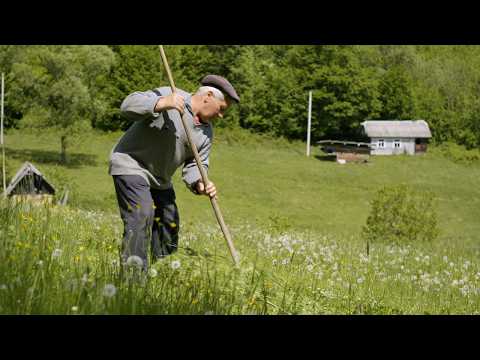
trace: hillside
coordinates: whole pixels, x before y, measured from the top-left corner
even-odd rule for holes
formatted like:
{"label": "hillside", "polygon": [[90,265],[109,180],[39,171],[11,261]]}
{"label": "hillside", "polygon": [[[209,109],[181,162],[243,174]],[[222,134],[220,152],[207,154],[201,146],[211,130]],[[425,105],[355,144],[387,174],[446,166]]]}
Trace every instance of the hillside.
{"label": "hillside", "polygon": [[[480,190],[478,186],[480,166],[457,164],[438,155],[431,151],[423,156],[371,157],[369,164],[352,164],[342,165],[326,160],[318,148],[313,147],[310,159],[305,156],[305,144],[300,142],[291,143],[251,134],[242,130],[229,131],[218,129],[211,158],[210,179],[215,182],[219,191],[219,202],[227,224],[238,225],[249,223],[260,225],[272,224],[298,230],[307,230],[336,235],[356,235],[364,224],[369,212],[369,202],[380,187],[386,185],[404,183],[422,190],[427,189],[433,191],[437,198],[439,221],[441,228],[441,239],[447,242],[454,241],[480,243]],[[66,168],[57,164],[59,140],[51,134],[36,135],[12,130],[6,136],[7,167],[11,177],[24,161],[31,161],[58,187],[68,181],[73,192],[71,196],[72,205],[87,209],[101,210],[117,214],[116,201],[112,182],[107,173],[107,159],[112,146],[122,133],[90,133],[71,149],[71,163]],[[174,180],[182,222],[203,222],[207,224],[217,224],[207,198],[192,195],[183,184],[178,170]]]}

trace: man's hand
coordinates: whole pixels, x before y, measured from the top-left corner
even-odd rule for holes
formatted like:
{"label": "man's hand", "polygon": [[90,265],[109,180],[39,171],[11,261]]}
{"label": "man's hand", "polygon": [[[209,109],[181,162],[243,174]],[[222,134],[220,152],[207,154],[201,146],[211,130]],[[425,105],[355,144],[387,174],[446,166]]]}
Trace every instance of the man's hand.
{"label": "man's hand", "polygon": [[171,95],[165,96],[160,98],[157,102],[155,106],[155,112],[161,112],[165,110],[175,109],[179,111],[182,115],[184,111],[185,101],[183,97],[177,93],[172,93]]}
{"label": "man's hand", "polygon": [[204,183],[200,180],[199,180],[196,185],[196,188],[199,194],[211,196],[209,197],[217,199],[216,193],[216,188],[213,182],[210,181],[205,189]]}

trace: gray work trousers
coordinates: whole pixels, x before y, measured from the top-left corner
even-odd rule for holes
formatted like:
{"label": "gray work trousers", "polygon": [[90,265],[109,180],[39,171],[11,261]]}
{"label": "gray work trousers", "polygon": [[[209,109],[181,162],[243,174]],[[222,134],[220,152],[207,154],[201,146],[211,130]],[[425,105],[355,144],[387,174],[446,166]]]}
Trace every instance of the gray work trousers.
{"label": "gray work trousers", "polygon": [[147,252],[149,243],[151,243],[151,253],[153,261],[171,254],[177,250],[178,243],[179,223],[178,209],[175,200],[175,193],[173,188],[164,190],[153,189],[142,176],[134,175],[114,175],[113,179],[121,216],[124,226],[121,254],[123,264],[127,262],[128,258],[135,255],[143,259],[143,269],[147,270],[148,265]]}

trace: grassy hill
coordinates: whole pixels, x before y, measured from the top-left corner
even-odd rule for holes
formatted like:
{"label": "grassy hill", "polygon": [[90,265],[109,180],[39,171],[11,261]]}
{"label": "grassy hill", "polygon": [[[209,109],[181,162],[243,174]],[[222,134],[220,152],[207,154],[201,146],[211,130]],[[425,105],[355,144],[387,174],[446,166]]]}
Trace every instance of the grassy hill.
{"label": "grassy hill", "polygon": [[[369,213],[369,202],[381,186],[405,183],[421,190],[432,190],[437,197],[438,211],[442,240],[480,243],[480,189],[477,182],[480,177],[480,166],[457,164],[431,152],[421,156],[371,157],[371,163],[342,165],[326,160],[317,147],[313,148],[311,157],[305,157],[305,144],[300,142],[292,143],[251,134],[240,130],[230,131],[217,131],[211,158],[210,177],[219,190],[219,202],[227,224],[277,224],[299,230],[309,229],[321,233],[346,236],[358,234]],[[52,134],[39,135],[10,130],[6,136],[7,167],[11,177],[24,161],[31,161],[57,186],[67,182],[73,187],[72,203],[79,207],[117,213],[116,200],[111,178],[107,173],[108,156],[111,149],[122,133],[88,133],[71,149],[69,166],[58,165],[59,140]],[[208,224],[217,224],[207,197],[196,197],[186,189],[177,170],[174,181],[182,222],[202,222]]]}
{"label": "grassy hill", "polygon": [[[479,247],[479,165],[458,165],[432,151],[424,156],[373,157],[370,163],[340,165],[326,159],[315,148],[311,158],[304,157],[305,145],[236,131],[219,133],[212,154],[210,176],[220,191],[219,201],[241,257],[240,268],[233,267],[207,197],[195,196],[188,191],[177,174],[175,180],[182,229],[177,253],[153,264],[147,274],[139,274],[133,267],[123,274],[117,258],[122,229],[111,179],[106,172],[109,151],[121,134],[88,133],[71,151],[71,162],[66,167],[58,164],[58,139],[49,134],[37,135],[10,130],[6,137],[8,169],[11,176],[24,161],[31,161],[59,188],[68,183],[73,192],[71,207],[17,207],[0,200],[0,314],[350,314],[478,314],[480,288]],[[433,191],[436,196],[441,236],[435,243],[372,244],[369,253],[358,235],[369,213],[369,202],[381,186],[401,183]]]}

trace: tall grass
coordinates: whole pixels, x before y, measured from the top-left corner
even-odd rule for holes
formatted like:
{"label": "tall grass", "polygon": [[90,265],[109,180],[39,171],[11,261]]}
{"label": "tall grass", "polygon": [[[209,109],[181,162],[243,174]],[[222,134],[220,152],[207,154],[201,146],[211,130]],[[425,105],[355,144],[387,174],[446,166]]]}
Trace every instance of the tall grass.
{"label": "tall grass", "polygon": [[411,314],[452,314],[479,313],[480,273],[477,250],[455,252],[434,244],[403,245],[373,244],[367,257],[364,242],[355,236],[341,239],[313,232],[298,232],[283,225],[282,221],[274,219],[262,228],[247,223],[231,228],[241,259],[240,268],[233,267],[221,232],[215,227],[189,222],[182,225],[178,252],[153,264],[146,275],[134,267],[122,269],[119,263],[119,242],[121,238],[122,225],[118,216],[104,213],[61,207],[21,205],[2,201],[0,207],[0,313],[5,314]]}

